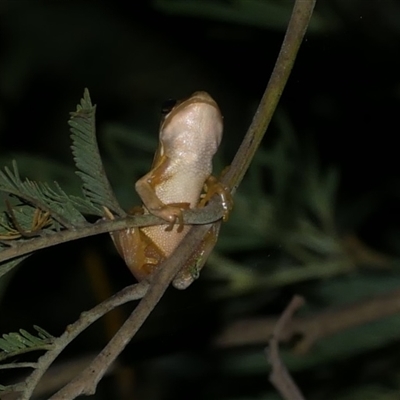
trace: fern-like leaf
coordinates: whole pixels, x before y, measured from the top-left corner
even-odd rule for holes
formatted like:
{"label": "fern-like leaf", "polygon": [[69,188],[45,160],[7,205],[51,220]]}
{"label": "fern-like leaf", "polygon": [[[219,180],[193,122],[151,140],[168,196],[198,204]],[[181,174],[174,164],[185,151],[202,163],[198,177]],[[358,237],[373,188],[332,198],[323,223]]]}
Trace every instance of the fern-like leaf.
{"label": "fern-like leaf", "polygon": [[3,334],[0,340],[0,362],[8,358],[17,356],[29,352],[41,350],[48,350],[52,348],[55,337],[50,334],[43,329],[37,326],[33,327],[37,331],[37,335],[33,335],[21,328],[18,333],[14,332],[7,334]]}
{"label": "fern-like leaf", "polygon": [[4,171],[0,171],[0,190],[4,192],[15,196],[27,203],[47,212],[57,221],[62,225],[69,228],[81,225],[87,222],[78,209],[74,207],[73,201],[69,197],[56,183],[53,189],[46,183],[32,181],[28,179],[22,180],[19,174],[17,164],[13,160],[12,169],[5,167]]}
{"label": "fern-like leaf", "polygon": [[92,105],[88,89],[85,89],[83,98],[78,106],[76,112],[72,112],[69,122],[73,144],[71,148],[73,153],[76,166],[78,169],[77,173],[83,181],[83,191],[85,196],[95,207],[100,208],[104,206],[118,215],[122,216],[126,215],[120,206],[114,194],[109,181],[106,175],[100,155],[96,137],[95,120],[95,116],[96,106]]}

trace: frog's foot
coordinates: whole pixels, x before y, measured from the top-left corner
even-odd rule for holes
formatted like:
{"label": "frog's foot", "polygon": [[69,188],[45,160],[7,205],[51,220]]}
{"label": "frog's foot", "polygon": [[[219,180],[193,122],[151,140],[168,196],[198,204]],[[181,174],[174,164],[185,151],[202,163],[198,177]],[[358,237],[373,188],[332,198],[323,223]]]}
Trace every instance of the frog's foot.
{"label": "frog's foot", "polygon": [[182,211],[186,210],[190,208],[190,204],[186,202],[180,203],[171,203],[163,205],[161,208],[148,210],[153,214],[163,219],[169,223],[165,231],[171,231],[176,223],[178,225],[177,232],[182,232],[184,225],[183,216]]}
{"label": "frog's foot", "polygon": [[219,195],[221,200],[221,204],[223,208],[223,220],[227,221],[230,212],[233,207],[233,199],[230,192],[229,188],[221,183],[216,177],[210,175],[207,179],[204,185],[205,192],[202,197],[199,203],[199,207],[204,207],[215,194]]}

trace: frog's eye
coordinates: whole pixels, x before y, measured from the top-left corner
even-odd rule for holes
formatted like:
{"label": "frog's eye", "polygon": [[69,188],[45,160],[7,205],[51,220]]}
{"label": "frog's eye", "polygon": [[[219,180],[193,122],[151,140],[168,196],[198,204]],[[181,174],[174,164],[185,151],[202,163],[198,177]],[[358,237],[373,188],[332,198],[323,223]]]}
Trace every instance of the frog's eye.
{"label": "frog's eye", "polygon": [[162,115],[164,116],[171,112],[177,103],[177,100],[175,99],[168,99],[162,103],[161,112]]}

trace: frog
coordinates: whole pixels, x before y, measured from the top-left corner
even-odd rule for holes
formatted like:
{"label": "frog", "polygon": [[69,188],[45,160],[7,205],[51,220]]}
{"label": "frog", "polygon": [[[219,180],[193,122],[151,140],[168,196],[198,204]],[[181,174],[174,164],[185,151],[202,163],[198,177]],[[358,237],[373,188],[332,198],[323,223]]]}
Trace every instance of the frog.
{"label": "frog", "polygon": [[[212,175],[212,160],[222,140],[223,126],[223,117],[215,100],[206,91],[197,91],[187,98],[179,101],[168,101],[164,108],[159,131],[159,144],[150,171],[136,181],[135,188],[142,202],[141,214],[152,214],[164,220],[169,224],[140,227],[135,227],[110,233],[115,246],[136,279],[140,281],[145,279],[149,281],[163,261],[173,253],[192,227],[183,223],[183,211],[204,207],[215,194],[219,195],[224,212],[223,220],[227,219],[233,203],[229,188],[223,185],[219,179]],[[217,240],[222,221],[215,221],[210,227],[203,241],[193,252],[171,284],[176,288],[183,290],[190,286],[197,278]],[[113,217],[108,213],[108,218]]]}

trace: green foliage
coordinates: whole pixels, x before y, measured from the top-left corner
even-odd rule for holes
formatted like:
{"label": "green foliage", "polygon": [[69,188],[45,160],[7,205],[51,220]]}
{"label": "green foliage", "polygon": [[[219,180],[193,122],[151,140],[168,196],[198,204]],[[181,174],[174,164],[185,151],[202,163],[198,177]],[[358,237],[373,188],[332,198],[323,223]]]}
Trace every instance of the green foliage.
{"label": "green foliage", "polygon": [[[28,366],[32,368],[37,368],[37,363],[20,363],[19,360],[15,362],[3,363],[6,359],[17,357],[19,357],[24,354],[36,351],[47,351],[52,349],[55,337],[42,328],[34,325],[34,328],[37,332],[36,336],[22,329],[17,332],[12,332],[7,334],[3,334],[0,340],[0,369],[4,370],[6,369],[23,368]],[[14,392],[14,389],[18,387],[18,383],[10,386],[5,386],[0,384],[0,392],[6,392],[4,393]]]}
{"label": "green foliage", "polygon": [[[60,230],[69,229],[75,230],[88,225],[85,215],[95,215],[103,218],[105,206],[117,215],[125,215],[114,195],[104,170],[97,143],[95,125],[95,106],[92,105],[88,90],[86,88],[83,98],[77,108],[76,112],[72,112],[69,122],[71,128],[72,148],[78,176],[82,179],[83,197],[74,196],[66,193],[56,181],[51,187],[49,184],[21,178],[16,161],[12,162],[12,168],[5,167],[0,173],[0,191],[9,196],[5,200],[6,210],[0,216],[0,239],[4,242],[0,243],[0,249],[4,249],[10,246],[15,246],[16,242],[49,234],[57,234]],[[22,256],[1,264],[0,269],[0,277],[10,270],[27,256]]]}
{"label": "green foliage", "polygon": [[[264,249],[266,244],[272,247],[277,245],[297,263],[314,270],[314,266],[319,265],[319,275],[328,269],[324,267],[331,264],[333,260],[342,262],[342,271],[347,270],[350,265],[338,236],[335,221],[335,201],[339,185],[339,173],[337,168],[324,169],[319,161],[313,148],[302,149],[296,138],[296,133],[290,125],[286,116],[278,111],[277,118],[280,134],[268,149],[260,148],[243,185],[244,190],[237,193],[235,197],[235,209],[225,229],[225,234],[218,243],[219,248],[228,251],[232,249],[246,251],[255,251]],[[267,275],[263,269],[260,273],[265,277],[265,281],[272,279],[271,270]],[[270,176],[267,190],[265,176]],[[255,277],[255,283],[260,284],[260,276]],[[247,232],[245,237],[237,233],[242,231]],[[231,279],[235,276],[228,273],[226,278]],[[304,274],[302,278],[307,280],[311,277]]]}
{"label": "green foliage", "polygon": [[51,349],[54,337],[46,331],[38,326],[34,326],[34,328],[37,332],[36,336],[22,329],[19,330],[19,333],[15,332],[7,334],[3,334],[0,340],[0,361],[26,353],[34,351]]}
{"label": "green foliage", "polygon": [[17,164],[14,160],[12,170],[6,167],[0,174],[0,191],[16,197],[22,202],[46,212],[63,227],[78,227],[85,224],[86,220],[82,213],[104,216],[103,206],[107,207],[120,215],[124,214],[116,200],[104,171],[95,135],[95,106],[92,106],[88,90],[85,90],[84,97],[78,106],[77,111],[72,113],[69,122],[71,127],[72,149],[76,166],[78,170],[77,173],[83,181],[83,190],[84,198],[67,195],[59,185],[55,182],[53,187],[46,183],[36,182],[28,179],[22,180],[18,171]]}
{"label": "green foliage", "polygon": [[53,189],[47,183],[35,182],[28,179],[22,180],[19,175],[17,163],[13,160],[13,169],[5,168],[4,172],[0,172],[0,190],[4,192],[12,195],[23,201],[23,202],[50,214],[52,218],[64,227],[81,226],[86,220],[76,207],[71,199],[61,188],[56,182]]}

